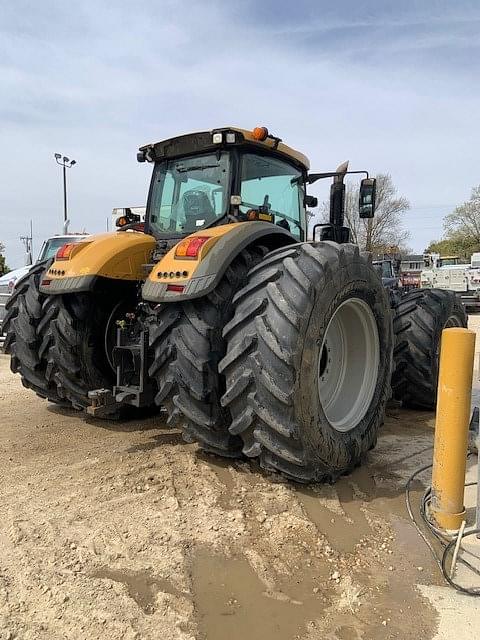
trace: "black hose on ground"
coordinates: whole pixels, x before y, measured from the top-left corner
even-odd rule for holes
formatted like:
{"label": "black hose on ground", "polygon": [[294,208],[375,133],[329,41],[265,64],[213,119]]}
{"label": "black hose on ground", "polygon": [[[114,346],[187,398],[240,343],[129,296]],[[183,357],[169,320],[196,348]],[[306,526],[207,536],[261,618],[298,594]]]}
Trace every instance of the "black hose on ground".
{"label": "black hose on ground", "polygon": [[[435,527],[428,519],[426,513],[427,506],[431,496],[431,487],[427,488],[422,497],[420,512],[422,519],[427,526],[429,530],[441,544],[443,548],[443,554],[439,556],[433,545],[419,526],[415,518],[410,499],[411,485],[415,478],[425,471],[432,468],[433,464],[429,464],[417,469],[407,480],[405,492],[406,507],[410,518],[418,533],[429,549],[433,557],[440,569],[446,582],[455,589],[460,592],[472,596],[480,596],[480,587],[476,588],[471,588],[465,587],[457,583],[451,578],[447,569],[447,560],[450,553],[457,543],[457,536],[449,540],[445,534]],[[471,571],[480,576],[480,571],[469,562],[463,558],[459,557],[458,561],[469,568]],[[462,534],[461,540],[469,536],[480,533],[480,529],[475,529]],[[466,487],[477,485],[477,481],[465,484]]]}

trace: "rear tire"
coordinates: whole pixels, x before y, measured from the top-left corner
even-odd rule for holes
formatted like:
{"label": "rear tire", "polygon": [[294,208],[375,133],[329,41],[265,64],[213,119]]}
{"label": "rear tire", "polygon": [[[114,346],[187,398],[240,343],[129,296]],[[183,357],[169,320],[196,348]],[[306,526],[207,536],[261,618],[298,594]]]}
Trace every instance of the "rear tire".
{"label": "rear tire", "polygon": [[245,250],[234,260],[215,289],[204,297],[183,302],[159,305],[156,317],[150,318],[150,345],[154,352],[154,360],[149,372],[150,377],[154,378],[158,387],[156,403],[165,407],[169,415],[168,424],[181,426],[186,442],[198,442],[205,451],[226,457],[242,457],[242,441],[238,436],[230,434],[228,430],[231,420],[230,411],[221,406],[221,398],[225,390],[224,377],[218,372],[218,363],[225,354],[225,343],[221,331],[232,315],[232,300],[235,294],[245,283],[249,269],[259,262],[267,249],[254,247]]}
{"label": "rear tire", "polygon": [[114,343],[115,327],[111,317],[116,306],[120,303],[132,300],[132,312],[135,308],[133,292],[124,288],[118,289],[114,287],[113,292],[104,290],[92,292],[58,296],[58,313],[52,325],[54,339],[53,354],[57,367],[56,380],[65,395],[75,408],[84,409],[91,404],[87,393],[92,390],[102,388],[112,388],[116,381],[116,375],[108,354],[109,349],[106,343],[107,325],[112,329],[112,347]]}
{"label": "rear tire", "polygon": [[56,365],[51,350],[53,341],[52,322],[59,312],[55,297],[43,295],[39,290],[41,280],[51,261],[45,261],[36,265],[17,283],[11,296],[6,305],[6,314],[1,328],[5,334],[4,352],[11,355],[11,371],[20,374],[23,386],[31,389],[39,396],[57,404],[69,404],[57,386],[55,380]]}
{"label": "rear tire", "polygon": [[440,345],[441,333],[445,327],[467,327],[467,315],[461,302],[454,292],[435,289],[416,289],[404,296],[394,309],[394,319],[393,323],[395,340],[394,357],[394,369],[392,377],[392,387],[393,397],[407,407],[424,410],[434,410],[436,405]]}
{"label": "rear tire", "polygon": [[221,403],[232,412],[231,434],[242,438],[245,456],[258,457],[262,467],[300,482],[334,480],[360,463],[362,456],[375,445],[390,387],[392,344],[391,314],[387,297],[380,279],[367,259],[355,245],[321,242],[284,248],[270,254],[250,272],[248,285],[234,297],[235,315],[223,332],[228,344],[227,353],[220,366],[226,377],[226,390]]}

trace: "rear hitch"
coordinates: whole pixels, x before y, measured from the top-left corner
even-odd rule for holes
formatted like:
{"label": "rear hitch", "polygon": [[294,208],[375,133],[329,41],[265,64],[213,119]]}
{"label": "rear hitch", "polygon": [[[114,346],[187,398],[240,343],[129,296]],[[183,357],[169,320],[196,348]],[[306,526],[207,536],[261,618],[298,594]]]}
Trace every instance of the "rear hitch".
{"label": "rear hitch", "polygon": [[97,418],[99,418],[115,420],[120,418],[120,406],[116,401],[111,389],[102,388],[87,392],[88,396],[91,401],[91,405],[88,406],[86,410],[87,414],[91,415]]}
{"label": "rear hitch", "polygon": [[113,351],[113,360],[117,374],[117,381],[113,393],[118,404],[127,404],[138,408],[152,405],[154,398],[154,390],[148,376],[148,330],[143,329],[140,333],[138,343],[131,344],[130,339],[130,333],[120,326],[117,331],[117,345]]}
{"label": "rear hitch", "polygon": [[112,390],[103,388],[90,391],[87,396],[91,399],[91,405],[87,407],[87,413],[95,417],[114,420],[121,418],[121,409],[127,405],[138,408],[151,406],[154,402],[155,390],[148,376],[148,330],[139,331],[124,322],[119,322],[117,330],[117,342],[113,350],[112,358],[116,371],[116,384]]}

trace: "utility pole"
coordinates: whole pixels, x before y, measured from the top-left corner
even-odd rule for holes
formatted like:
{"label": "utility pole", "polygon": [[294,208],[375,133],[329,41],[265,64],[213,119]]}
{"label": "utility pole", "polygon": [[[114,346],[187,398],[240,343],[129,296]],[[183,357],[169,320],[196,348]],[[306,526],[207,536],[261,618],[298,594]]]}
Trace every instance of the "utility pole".
{"label": "utility pole", "polygon": [[55,152],[54,156],[57,163],[62,166],[63,174],[63,179],[64,213],[64,225],[66,225],[68,219],[67,210],[67,197],[66,174],[66,169],[71,167],[76,164],[76,161],[72,159],[72,160],[65,156],[62,157],[62,154],[56,153]]}
{"label": "utility pole", "polygon": [[33,222],[31,219],[30,224],[30,236],[20,236],[20,240],[24,243],[26,255],[26,266],[32,265],[33,261]]}

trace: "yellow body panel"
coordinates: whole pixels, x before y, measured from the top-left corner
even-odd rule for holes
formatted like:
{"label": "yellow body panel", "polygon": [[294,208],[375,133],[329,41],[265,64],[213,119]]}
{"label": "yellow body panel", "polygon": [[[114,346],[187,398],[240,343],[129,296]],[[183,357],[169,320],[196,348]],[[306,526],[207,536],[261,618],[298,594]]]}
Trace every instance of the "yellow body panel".
{"label": "yellow body panel", "polygon": [[187,258],[175,258],[175,254],[176,246],[171,249],[159,262],[150,273],[148,279],[154,283],[165,282],[170,283],[176,279],[187,280],[193,276],[202,259],[206,256],[219,239],[239,226],[246,223],[243,222],[216,226],[198,231],[188,236],[188,238],[193,238],[198,236],[210,238],[201,248],[197,259]]}
{"label": "yellow body panel", "polygon": [[108,278],[124,280],[144,280],[146,276],[143,266],[150,261],[152,251],[155,246],[155,239],[151,236],[143,233],[126,231],[128,232],[116,232],[89,236],[87,240],[76,244],[72,250],[70,259],[55,261],[49,269],[47,277],[52,280],[82,276],[100,276]]}

